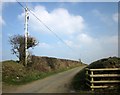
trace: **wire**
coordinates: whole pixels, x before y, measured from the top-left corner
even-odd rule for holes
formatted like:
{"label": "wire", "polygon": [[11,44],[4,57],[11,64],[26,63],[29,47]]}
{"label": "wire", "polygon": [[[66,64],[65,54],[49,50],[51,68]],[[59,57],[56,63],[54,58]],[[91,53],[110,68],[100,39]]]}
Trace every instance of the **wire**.
{"label": "wire", "polygon": [[[19,5],[20,5],[24,10],[25,8],[21,3],[16,0]],[[45,32],[42,28],[40,29],[44,32]]]}
{"label": "wire", "polygon": [[25,9],[25,8],[21,3],[16,0],[19,5],[23,8]]}
{"label": "wire", "polygon": [[29,9],[28,10],[35,18],[36,16],[37,21],[38,20],[50,31],[62,42],[69,48],[73,50],[70,46],[65,43],[60,37],[47,26],[43,21],[39,18]]}
{"label": "wire", "polygon": [[[70,49],[73,51],[74,51],[71,47],[62,40],[59,36],[46,25],[42,20],[35,15],[35,13],[34,13],[29,9],[27,10],[39,21],[51,32],[63,43]],[[16,0],[19,5],[23,8],[25,9],[23,5],[19,2]]]}
{"label": "wire", "polygon": [[39,18],[29,9],[28,10],[35,18],[36,16],[36,19],[40,21],[47,29],[51,32],[62,42],[69,48],[73,50],[70,46],[65,43],[60,37],[47,26],[43,21]]}

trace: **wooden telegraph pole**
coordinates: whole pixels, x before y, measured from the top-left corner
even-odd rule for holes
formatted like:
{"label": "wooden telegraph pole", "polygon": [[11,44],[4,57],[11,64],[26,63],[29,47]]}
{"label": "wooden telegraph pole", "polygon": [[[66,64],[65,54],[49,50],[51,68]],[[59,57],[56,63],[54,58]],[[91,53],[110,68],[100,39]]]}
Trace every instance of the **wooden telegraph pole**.
{"label": "wooden telegraph pole", "polygon": [[25,12],[25,66],[27,66],[27,62],[28,56],[27,44],[28,32],[28,19],[29,21],[28,9],[26,5]]}

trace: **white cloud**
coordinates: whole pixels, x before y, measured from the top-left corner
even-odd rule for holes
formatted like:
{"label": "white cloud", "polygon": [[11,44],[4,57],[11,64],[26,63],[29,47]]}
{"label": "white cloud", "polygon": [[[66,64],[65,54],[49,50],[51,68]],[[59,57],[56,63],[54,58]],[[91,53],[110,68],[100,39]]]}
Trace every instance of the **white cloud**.
{"label": "white cloud", "polygon": [[97,9],[93,9],[95,10],[92,10],[93,14],[97,16],[101,16],[101,14]]}
{"label": "white cloud", "polygon": [[108,17],[100,11],[96,9],[92,10],[93,15],[99,18],[101,21],[106,22],[106,21]]}
{"label": "white cloud", "polygon": [[5,21],[3,19],[1,15],[0,17],[0,26],[5,25]]}
{"label": "white cloud", "polygon": [[88,35],[84,33],[83,33],[79,35],[78,34],[77,39],[78,39],[80,43],[89,44],[91,44],[92,43],[94,39]]}
{"label": "white cloud", "polygon": [[65,42],[68,46],[72,46],[73,44],[73,42],[69,40],[65,40]]}
{"label": "white cloud", "polygon": [[114,36],[108,37],[103,38],[103,42],[106,44],[108,44],[117,45],[118,43],[118,36],[116,35],[112,35]]}
{"label": "white cloud", "polygon": [[[47,25],[56,33],[61,35],[60,36],[68,46],[72,47],[73,50],[77,51],[78,54],[81,54],[80,57],[87,62],[88,62],[99,59],[99,58],[107,56],[111,56],[115,54],[117,54],[117,36],[109,36],[97,38],[90,36],[92,35],[86,34],[89,32],[84,32],[83,33],[84,29],[89,28],[86,25],[83,17],[79,15],[74,15],[69,13],[67,9],[61,8],[54,9],[53,11],[49,12],[47,10],[44,6],[35,6],[33,10],[36,15]],[[76,56],[75,52],[72,54],[71,55],[66,53],[67,52],[72,53],[68,51],[70,50],[66,50],[65,45],[64,46],[62,42],[59,42],[54,44],[46,43],[42,42],[44,43],[39,43],[38,49],[39,48],[43,48],[47,55],[47,52],[51,53],[49,54],[50,56],[53,55],[53,51],[56,55],[56,56],[60,56],[60,54],[65,54],[62,56],[68,56],[66,57],[72,56],[71,59],[74,56]],[[31,29],[28,30],[35,32],[34,31],[42,33],[49,33],[47,29],[33,16],[30,14],[29,14],[30,16],[29,25]],[[94,10],[93,13],[97,16],[101,18],[99,19],[107,23],[109,22],[107,16],[104,14],[100,14],[102,13],[97,10]],[[18,18],[24,20],[24,13],[23,13],[19,15]],[[46,49],[51,48],[52,46],[52,51]],[[45,31],[42,31],[43,30]]]}
{"label": "white cloud", "polygon": [[[53,11],[49,12],[48,12],[45,7],[41,6],[36,6],[33,11],[37,16],[38,17],[48,26],[52,29],[50,30],[52,30],[57,33],[66,34],[71,34],[82,32],[82,31],[85,27],[84,20],[82,16],[78,15],[74,15],[69,13],[66,9],[62,8],[54,9]],[[41,24],[40,23],[37,19],[30,14],[30,19],[29,24],[31,28],[35,31],[42,32],[42,30],[44,30],[43,32],[47,31],[49,33],[47,29]],[[22,13],[22,14],[17,17],[21,19],[23,19],[24,15],[24,13]]]}
{"label": "white cloud", "polygon": [[2,2],[0,2],[0,27],[3,25],[5,25],[5,22],[3,18],[2,17],[2,11],[4,3]]}
{"label": "white cloud", "polygon": [[2,8],[3,4],[4,3],[0,2],[0,13],[2,13]]}
{"label": "white cloud", "polygon": [[118,13],[114,13],[116,14],[113,14],[113,20],[116,22],[118,22]]}
{"label": "white cloud", "polygon": [[86,62],[90,62],[94,60],[97,60],[104,57],[115,56],[119,55],[118,54],[118,36],[116,35],[103,37],[99,38],[95,38],[87,34],[83,33],[82,33],[76,37],[77,38],[72,40],[68,40],[65,42],[75,50],[73,51],[77,51],[73,53],[73,56],[75,56],[79,54],[80,54],[81,59],[85,61]]}
{"label": "white cloud", "polygon": [[48,48],[52,47],[48,44],[43,42],[44,43],[39,43],[38,47],[43,48]]}
{"label": "white cloud", "polygon": [[97,9],[93,9],[95,10],[92,10],[93,15],[97,17],[98,19],[96,20],[100,20],[104,23],[108,25],[111,25],[111,17],[106,13],[104,13]]}
{"label": "white cloud", "polygon": [[[71,49],[80,48],[80,46],[81,45],[77,44],[77,41],[71,40],[66,40],[64,41]],[[62,43],[58,44],[58,45],[62,45],[60,44]]]}

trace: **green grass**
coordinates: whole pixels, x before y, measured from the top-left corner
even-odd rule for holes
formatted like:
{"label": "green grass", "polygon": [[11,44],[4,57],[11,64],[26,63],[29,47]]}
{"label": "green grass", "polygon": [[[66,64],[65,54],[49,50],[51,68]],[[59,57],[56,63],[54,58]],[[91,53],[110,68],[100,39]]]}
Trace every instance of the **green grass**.
{"label": "green grass", "polygon": [[37,80],[42,79],[44,78],[52,75],[55,74],[65,71],[69,70],[73,68],[78,67],[78,65],[67,68],[57,69],[59,70],[54,70],[47,72],[42,72],[29,68],[25,68],[22,64],[18,64],[14,61],[10,60],[11,61],[5,61],[1,64],[3,64],[2,70],[3,69],[2,81],[7,84],[14,85],[20,85],[24,84]]}

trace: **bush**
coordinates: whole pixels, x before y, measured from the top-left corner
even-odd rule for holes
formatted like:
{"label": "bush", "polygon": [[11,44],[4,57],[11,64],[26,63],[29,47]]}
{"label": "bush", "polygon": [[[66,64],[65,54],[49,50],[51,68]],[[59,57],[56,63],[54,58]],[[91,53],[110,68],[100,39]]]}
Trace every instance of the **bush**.
{"label": "bush", "polygon": [[77,91],[82,90],[80,91],[85,91],[89,90],[88,86],[84,85],[86,84],[85,76],[86,78],[85,73],[85,68],[83,69],[78,73],[77,73],[73,79],[71,85],[73,90],[74,89]]}
{"label": "bush", "polygon": [[[77,66],[81,66],[80,65],[77,61],[75,61],[72,63],[71,61],[62,59],[61,61],[61,59],[53,58],[44,57],[32,56],[31,60],[32,61],[28,63],[27,67],[24,66],[16,61],[11,60],[2,62],[3,66],[2,64],[3,73],[2,71],[3,77],[2,75],[3,82],[10,84],[22,84],[30,82],[34,80],[40,79],[53,74],[67,70],[73,68]],[[70,64],[68,67],[68,63]]]}
{"label": "bush", "polygon": [[[120,58],[116,57],[110,57],[108,58],[101,59],[99,60],[94,62],[87,66],[87,68],[93,69],[100,68],[120,68]],[[90,90],[88,86],[86,85],[85,74],[85,69],[81,70],[78,74],[76,74],[72,81],[72,85],[73,89],[77,91],[78,90],[84,91],[89,90]],[[116,85],[115,83],[115,89],[117,90],[112,90],[109,88],[108,87],[107,92],[108,90],[115,91],[120,91],[119,88],[120,90],[120,85],[118,84]],[[101,74],[104,72],[100,72]],[[119,72],[115,72],[118,73],[119,75]],[[99,80],[99,78],[96,79]],[[103,90],[106,91],[106,90],[107,89]]]}
{"label": "bush", "polygon": [[27,73],[25,68],[22,64],[18,64],[17,62],[10,60],[11,61],[6,61],[2,62],[2,73],[3,71],[2,76],[2,80],[5,82],[9,82],[10,83],[22,80],[26,75],[26,73]]}

